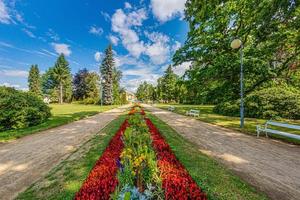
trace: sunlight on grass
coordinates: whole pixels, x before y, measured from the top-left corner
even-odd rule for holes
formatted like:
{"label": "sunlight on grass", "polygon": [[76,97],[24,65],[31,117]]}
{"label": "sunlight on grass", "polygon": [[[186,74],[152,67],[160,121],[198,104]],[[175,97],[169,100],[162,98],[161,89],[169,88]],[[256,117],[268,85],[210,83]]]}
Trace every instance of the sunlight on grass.
{"label": "sunlight on grass", "polygon": [[44,130],[55,127],[75,121],[104,111],[109,110],[118,106],[115,105],[109,106],[89,105],[75,104],[61,104],[63,105],[55,104],[50,104],[52,116],[48,120],[41,124],[34,126],[26,128],[14,130],[11,130],[0,132],[0,142],[4,142],[6,141],[15,139],[31,134]]}
{"label": "sunlight on grass", "polygon": [[[240,118],[238,117],[234,117],[221,115],[213,113],[213,105],[192,105],[172,104],[156,104],[156,107],[164,109],[166,109],[171,105],[175,107],[175,111],[173,112],[180,114],[185,115],[186,111],[193,109],[200,110],[200,113],[198,119],[205,122],[210,123],[228,128],[240,131],[241,132],[253,135],[256,135],[256,125],[262,125],[268,120],[264,119],[246,118],[245,119],[245,124],[243,129],[240,128]],[[285,138],[281,136],[273,135],[275,136],[270,136],[272,137],[284,140],[285,141],[300,144],[300,141],[298,140],[293,139],[289,138]],[[292,124],[300,124],[300,120],[295,120],[281,119],[280,122],[284,122]],[[287,131],[290,133],[299,134],[300,136],[300,131],[295,130],[291,130],[284,128],[277,128],[276,126],[276,130]]]}

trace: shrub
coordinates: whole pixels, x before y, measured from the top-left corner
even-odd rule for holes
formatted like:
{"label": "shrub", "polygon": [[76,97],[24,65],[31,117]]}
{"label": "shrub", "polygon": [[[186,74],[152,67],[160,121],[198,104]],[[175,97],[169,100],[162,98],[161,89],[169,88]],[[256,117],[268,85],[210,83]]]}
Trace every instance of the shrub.
{"label": "shrub", "polygon": [[[261,90],[257,91],[249,95],[245,98],[245,116],[255,118],[263,118],[268,119],[281,117],[291,119],[300,119],[300,91],[292,88],[285,87],[272,87]],[[233,102],[226,102],[219,104],[214,108],[214,112],[224,115],[233,116],[239,116],[240,100]]]}
{"label": "shrub", "polygon": [[12,88],[4,87],[0,87],[0,131],[11,129],[23,128],[39,124],[49,118],[51,114],[50,109],[40,98],[34,95],[29,93],[16,90]]}

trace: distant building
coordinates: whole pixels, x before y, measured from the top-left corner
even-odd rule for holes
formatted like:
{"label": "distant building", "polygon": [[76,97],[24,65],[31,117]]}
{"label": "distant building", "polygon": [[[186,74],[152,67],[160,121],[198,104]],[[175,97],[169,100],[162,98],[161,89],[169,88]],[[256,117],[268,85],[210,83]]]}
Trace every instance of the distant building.
{"label": "distant building", "polygon": [[136,101],[136,97],[134,93],[127,91],[126,92],[126,99],[128,102],[132,102]]}

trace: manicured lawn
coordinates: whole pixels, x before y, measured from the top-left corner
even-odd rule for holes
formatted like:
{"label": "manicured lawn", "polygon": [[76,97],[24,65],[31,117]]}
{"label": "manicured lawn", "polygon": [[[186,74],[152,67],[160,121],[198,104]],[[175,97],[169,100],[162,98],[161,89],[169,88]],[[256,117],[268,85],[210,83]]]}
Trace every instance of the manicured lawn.
{"label": "manicured lawn", "polygon": [[160,132],[164,137],[181,163],[184,165],[190,174],[197,183],[208,195],[209,199],[221,200],[247,200],[252,200],[268,199],[265,195],[260,193],[248,184],[211,158],[201,153],[196,145],[190,142],[181,136],[174,130],[166,124],[156,117],[148,114],[148,115],[151,120],[160,131]]}
{"label": "manicured lawn", "polygon": [[56,104],[52,104],[49,106],[53,109],[51,109],[52,117],[43,123],[36,126],[34,126],[22,129],[12,130],[0,132],[0,142],[4,142],[6,141],[15,139],[31,134],[44,130],[55,127],[74,121],[81,119],[85,117],[97,114],[97,113],[105,111],[113,108],[118,106],[106,106],[92,105],[70,104],[61,104],[63,105]]}
{"label": "manicured lawn", "polygon": [[71,200],[79,189],[93,167],[95,163],[99,158],[105,149],[111,139],[117,131],[125,119],[125,115],[123,115],[118,118],[110,123],[98,134],[89,141],[84,144],[75,152],[64,161],[48,173],[48,175],[40,180],[34,184],[24,192],[19,195],[17,199],[29,200],[40,199]]}
{"label": "manicured lawn", "polygon": [[[189,142],[163,122],[152,115],[148,115],[149,117],[159,130],[171,147],[177,157],[187,169],[193,178],[207,193],[210,199],[240,199],[254,200],[263,199],[267,199],[264,194],[259,193],[255,189],[244,182],[238,177],[212,159],[207,156],[202,154],[195,145]],[[41,179],[25,191],[19,195],[17,199],[27,200],[40,199],[50,199],[63,200],[73,199],[75,193],[79,190],[81,185],[88,175],[90,171],[105,149],[109,142],[116,132],[124,120],[126,116],[124,115],[113,121],[97,135],[89,141],[81,146],[77,151],[55,168],[49,172],[47,176]]]}
{"label": "manicured lawn", "polygon": [[[260,125],[264,124],[267,120],[263,119],[247,118],[245,118],[245,122],[244,129],[240,129],[240,118],[238,117],[233,117],[221,115],[213,113],[213,107],[215,106],[209,105],[192,105],[172,104],[156,104],[156,107],[164,109],[166,109],[171,105],[175,107],[175,112],[179,114],[185,115],[186,111],[193,109],[200,110],[200,114],[198,118],[199,120],[228,128],[229,128],[253,135],[256,135],[256,125]],[[284,141],[291,142],[296,144],[300,144],[300,141],[295,140],[293,139],[285,138],[278,136],[272,136],[272,137],[284,140]],[[284,119],[281,119],[280,122],[285,122],[293,124],[300,124],[299,120],[296,121]],[[288,130],[290,133],[299,134],[300,136],[300,131]],[[281,129],[276,128],[278,130],[280,130],[287,131],[286,129],[279,128]],[[264,137],[263,133],[261,137]]]}

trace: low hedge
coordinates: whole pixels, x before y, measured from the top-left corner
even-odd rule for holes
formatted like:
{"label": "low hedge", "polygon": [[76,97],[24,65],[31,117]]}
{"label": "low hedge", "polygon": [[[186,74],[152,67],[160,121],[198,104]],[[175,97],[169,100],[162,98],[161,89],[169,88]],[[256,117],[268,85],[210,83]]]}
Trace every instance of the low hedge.
{"label": "low hedge", "polygon": [[40,98],[30,93],[16,90],[17,89],[2,86],[0,89],[0,131],[12,129],[24,128],[30,126],[39,124],[43,122],[51,116],[50,109]]}
{"label": "low hedge", "polygon": [[[268,88],[254,92],[246,97],[244,102],[245,106],[245,116],[248,117],[255,118],[272,119],[281,117],[291,119],[300,119],[300,91],[296,89],[285,87],[272,87]],[[221,103],[214,107],[214,112],[220,114],[230,116],[240,116],[240,100],[233,102],[225,102]]]}

